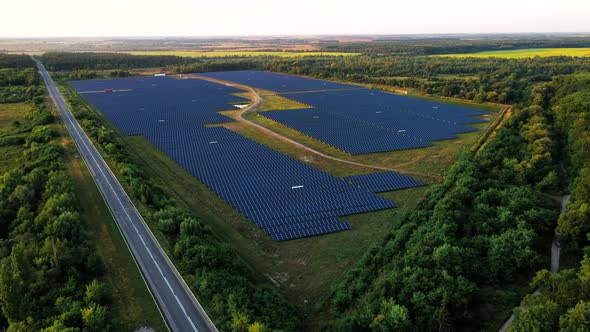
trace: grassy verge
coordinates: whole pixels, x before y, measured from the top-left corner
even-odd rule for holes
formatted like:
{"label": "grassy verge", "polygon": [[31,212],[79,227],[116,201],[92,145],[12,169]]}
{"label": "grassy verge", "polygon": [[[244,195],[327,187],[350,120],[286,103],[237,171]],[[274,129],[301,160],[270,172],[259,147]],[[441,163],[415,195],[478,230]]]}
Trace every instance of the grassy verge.
{"label": "grassy verge", "polygon": [[66,172],[73,178],[77,196],[81,205],[81,216],[92,239],[96,245],[97,253],[103,262],[105,270],[105,281],[112,286],[112,302],[111,309],[120,326],[122,331],[132,331],[144,327],[149,327],[157,331],[167,331],[165,324],[151,295],[126,245],[125,241],[109,211],[83,160],[79,155],[64,125],[61,121],[58,125],[54,125],[54,129],[58,130],[62,137],[62,145],[66,151]]}

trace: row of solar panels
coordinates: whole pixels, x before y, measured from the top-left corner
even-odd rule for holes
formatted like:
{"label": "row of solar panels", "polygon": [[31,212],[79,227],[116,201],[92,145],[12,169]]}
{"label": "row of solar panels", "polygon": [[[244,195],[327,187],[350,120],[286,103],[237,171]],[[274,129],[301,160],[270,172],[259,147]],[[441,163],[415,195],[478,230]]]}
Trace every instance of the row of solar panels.
{"label": "row of solar panels", "polygon": [[312,105],[313,109],[283,110],[264,112],[264,116],[346,152],[353,154],[373,153],[425,147],[432,145],[432,141],[458,138],[457,134],[476,131],[477,129],[465,125],[485,121],[474,116],[485,116],[486,112],[474,109],[403,96],[362,88],[357,86],[324,81],[283,74],[257,71],[231,71],[199,74],[205,76],[230,81],[277,92],[286,97],[307,105]]}
{"label": "row of solar panels", "polygon": [[245,85],[267,90],[279,92],[291,92],[321,90],[332,90],[358,88],[355,85],[345,84],[307,78],[287,74],[248,70],[242,71],[215,72],[205,73],[199,73],[198,75],[229,81]]}
{"label": "row of solar panels", "polygon": [[255,223],[275,240],[279,241],[348,229],[350,225],[340,221],[338,217],[353,214],[395,207],[395,203],[384,199],[365,190],[289,157],[222,127],[207,128],[205,124],[227,119],[216,112],[229,108],[227,103],[244,101],[230,94],[239,91],[230,87],[200,80],[180,80],[159,77],[151,78],[84,81],[75,81],[71,84],[79,91],[98,91],[114,88],[114,92],[83,94],[111,121],[126,134],[141,134],[227,202]]}
{"label": "row of solar panels", "polygon": [[283,110],[264,112],[260,114],[339,149],[352,154],[359,154],[410,149],[431,146],[433,141],[458,138],[457,134],[477,131],[477,129],[464,125],[484,121],[483,119],[473,117],[486,113],[480,111],[451,105],[439,104],[428,101],[400,96],[368,89],[352,89],[354,90],[329,91],[289,94],[283,96],[315,107],[311,109]]}

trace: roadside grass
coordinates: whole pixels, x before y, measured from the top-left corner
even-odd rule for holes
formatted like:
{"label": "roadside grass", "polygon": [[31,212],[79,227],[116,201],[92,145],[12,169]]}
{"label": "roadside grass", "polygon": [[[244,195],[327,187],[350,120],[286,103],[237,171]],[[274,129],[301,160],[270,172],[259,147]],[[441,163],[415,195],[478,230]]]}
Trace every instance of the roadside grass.
{"label": "roadside grass", "polygon": [[258,111],[281,110],[290,110],[295,109],[310,108],[311,106],[289,99],[279,95],[265,95],[260,103],[257,108]]}
{"label": "roadside grass", "polygon": [[286,51],[201,51],[179,50],[168,50],[164,51],[141,51],[119,52],[122,53],[126,53],[134,55],[169,55],[185,57],[193,57],[197,58],[202,57],[208,58],[227,57],[242,57],[265,56],[281,57],[286,58],[297,57],[320,56],[355,56],[360,54],[358,53],[336,52],[299,51],[288,52]]}
{"label": "roadside grass", "polygon": [[59,124],[53,124],[52,127],[60,132],[61,139],[59,144],[65,149],[66,166],[65,170],[72,178],[75,186],[76,194],[81,206],[81,217],[96,247],[97,253],[104,265],[105,272],[104,279],[112,288],[112,302],[110,308],[119,326],[115,325],[122,331],[135,331],[142,327],[149,327],[157,331],[168,331],[157,307],[123,238],[86,165],[80,156],[61,119],[58,118]]}
{"label": "roadside grass", "polygon": [[582,57],[586,57],[590,56],[590,48],[532,48],[530,49],[504,50],[496,51],[491,51],[472,53],[448,54],[435,55],[438,57],[461,57],[484,58],[494,57],[501,58],[513,58],[517,59],[535,57],[550,57],[559,56]]}

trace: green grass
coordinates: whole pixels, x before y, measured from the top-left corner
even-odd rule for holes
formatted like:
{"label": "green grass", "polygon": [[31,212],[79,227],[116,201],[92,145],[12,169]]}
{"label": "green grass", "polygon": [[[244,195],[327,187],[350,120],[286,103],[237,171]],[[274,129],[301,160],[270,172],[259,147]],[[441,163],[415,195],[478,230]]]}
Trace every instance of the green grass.
{"label": "green grass", "polygon": [[0,156],[2,156],[0,159],[0,175],[4,174],[4,173],[13,168],[15,164],[17,164],[23,153],[23,149],[21,145],[16,146],[8,146],[0,147]]}
{"label": "green grass", "polygon": [[223,57],[242,57],[263,56],[286,57],[288,58],[293,57],[320,56],[354,56],[359,54],[357,53],[333,52],[300,51],[287,52],[283,51],[194,51],[172,50],[170,51],[139,51],[123,52],[135,55],[171,55],[185,57],[204,57],[208,58]]}
{"label": "green grass", "polygon": [[580,57],[586,57],[590,56],[590,48],[536,48],[532,49],[505,50],[495,51],[490,51],[474,53],[454,54],[450,54],[436,55],[440,57],[462,57],[485,58],[493,57],[502,58],[513,58],[520,59],[518,58],[543,57],[563,56]]}
{"label": "green grass", "polygon": [[5,104],[0,104],[0,127],[4,127],[12,125],[13,121],[18,121],[22,122],[25,121],[25,116],[30,110],[31,106],[26,103],[7,103]]}

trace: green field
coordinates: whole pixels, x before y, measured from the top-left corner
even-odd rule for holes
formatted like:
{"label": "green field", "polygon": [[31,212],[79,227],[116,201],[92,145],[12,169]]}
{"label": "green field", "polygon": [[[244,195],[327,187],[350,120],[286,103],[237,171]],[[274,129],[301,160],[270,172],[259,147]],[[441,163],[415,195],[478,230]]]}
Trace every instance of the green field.
{"label": "green field", "polygon": [[175,51],[139,51],[123,52],[126,53],[136,55],[171,55],[185,57],[204,57],[208,58],[223,57],[243,57],[262,56],[289,57],[321,56],[351,56],[358,55],[358,53],[332,52],[301,51],[286,52],[284,51],[188,51],[179,50]]}
{"label": "green field", "polygon": [[534,49],[502,50],[500,51],[490,51],[474,53],[454,54],[448,54],[436,55],[440,57],[462,57],[485,58],[493,57],[502,58],[516,58],[545,57],[563,56],[580,57],[590,57],[590,48],[536,48]]}

